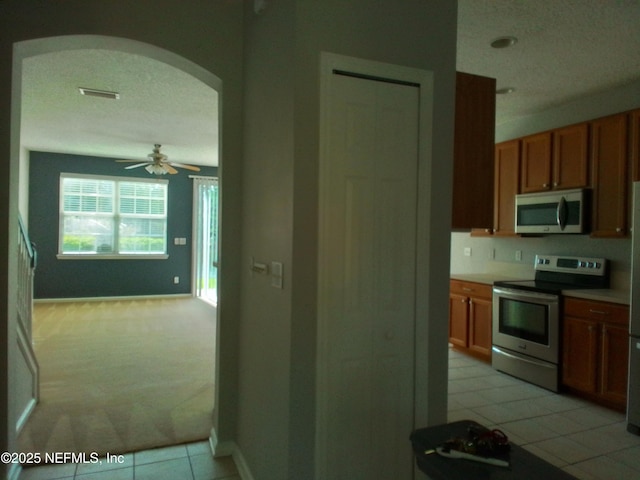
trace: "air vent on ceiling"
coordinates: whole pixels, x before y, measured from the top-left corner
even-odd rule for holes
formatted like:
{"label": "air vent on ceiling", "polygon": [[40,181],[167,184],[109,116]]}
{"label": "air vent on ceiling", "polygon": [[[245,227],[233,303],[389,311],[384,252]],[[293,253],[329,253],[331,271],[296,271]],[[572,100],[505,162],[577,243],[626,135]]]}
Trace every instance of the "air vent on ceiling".
{"label": "air vent on ceiling", "polygon": [[106,91],[94,89],[82,87],[77,87],[82,95],[116,100],[120,98],[120,94],[116,92]]}

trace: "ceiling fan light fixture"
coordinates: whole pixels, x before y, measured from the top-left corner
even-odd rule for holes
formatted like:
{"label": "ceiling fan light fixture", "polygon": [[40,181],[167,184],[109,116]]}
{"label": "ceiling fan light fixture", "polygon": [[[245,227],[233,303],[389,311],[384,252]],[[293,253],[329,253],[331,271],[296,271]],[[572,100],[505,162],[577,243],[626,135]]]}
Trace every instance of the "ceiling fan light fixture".
{"label": "ceiling fan light fixture", "polygon": [[174,167],[195,171],[200,171],[199,167],[192,165],[169,161],[168,157],[160,152],[161,144],[155,144],[152,153],[147,156],[148,160],[144,161],[124,159],[116,159],[115,162],[128,163],[133,164],[125,167],[126,170],[138,168],[143,166],[148,173],[158,175],[173,174],[177,174],[178,170]]}
{"label": "ceiling fan light fixture", "polygon": [[101,98],[108,99],[117,100],[120,98],[120,94],[116,92],[101,90],[94,89],[83,87],[77,87],[81,95]]}
{"label": "ceiling fan light fixture", "polygon": [[501,49],[510,47],[514,45],[518,42],[518,38],[511,36],[503,36],[495,39],[490,44],[492,48]]}
{"label": "ceiling fan light fixture", "polygon": [[163,175],[167,174],[167,172],[161,165],[157,164],[150,164],[146,166],[145,167],[145,168],[149,173],[157,175]]}
{"label": "ceiling fan light fixture", "polygon": [[500,95],[509,94],[515,92],[515,88],[513,87],[504,87],[496,90],[496,94]]}

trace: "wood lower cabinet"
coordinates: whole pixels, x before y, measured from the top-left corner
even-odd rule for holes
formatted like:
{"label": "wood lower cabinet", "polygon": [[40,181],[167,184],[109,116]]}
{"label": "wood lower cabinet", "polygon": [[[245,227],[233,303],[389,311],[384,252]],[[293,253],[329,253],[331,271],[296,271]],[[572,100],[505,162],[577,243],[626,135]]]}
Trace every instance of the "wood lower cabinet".
{"label": "wood lower cabinet", "polygon": [[450,287],[449,340],[451,344],[473,355],[486,361],[491,361],[492,331],[492,285],[456,280],[451,280]]}
{"label": "wood lower cabinet", "polygon": [[617,409],[624,409],[626,405],[628,366],[628,336],[629,310],[627,306],[565,297],[564,302],[562,372],[562,384],[574,392],[582,394],[592,400]]}

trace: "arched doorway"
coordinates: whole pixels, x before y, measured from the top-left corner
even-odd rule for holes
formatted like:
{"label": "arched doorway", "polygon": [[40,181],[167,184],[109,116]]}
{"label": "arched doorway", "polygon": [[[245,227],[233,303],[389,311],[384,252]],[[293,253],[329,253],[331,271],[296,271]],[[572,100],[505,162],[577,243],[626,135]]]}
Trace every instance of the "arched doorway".
{"label": "arched doorway", "polygon": [[[219,78],[195,64],[175,54],[148,44],[120,38],[86,35],[48,38],[27,41],[16,44],[15,50],[14,73],[15,82],[14,86],[13,105],[15,110],[20,111],[24,97],[21,89],[24,62],[39,56],[44,56],[60,52],[78,52],[89,49],[107,52],[117,52],[167,66],[173,69],[191,77],[217,93],[221,92],[221,82]],[[20,209],[28,212],[28,203],[25,195],[28,188],[28,156],[21,145],[19,176]],[[21,129],[12,132],[12,139],[20,145]],[[218,396],[218,381],[213,381],[216,390],[211,400],[211,405]],[[220,109],[209,113],[216,118],[216,125],[219,125]],[[218,361],[215,361],[216,371],[214,380],[218,378],[217,369]],[[214,416],[219,412],[214,408]],[[218,420],[214,418],[213,422],[214,426]],[[129,128],[129,136],[133,133]]]}

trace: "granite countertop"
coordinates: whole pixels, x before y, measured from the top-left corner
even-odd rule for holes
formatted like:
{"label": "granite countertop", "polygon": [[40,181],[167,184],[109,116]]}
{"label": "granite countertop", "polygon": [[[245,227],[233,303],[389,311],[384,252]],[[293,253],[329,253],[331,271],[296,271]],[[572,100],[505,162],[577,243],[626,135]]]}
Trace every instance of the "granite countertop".
{"label": "granite countertop", "polygon": [[[569,297],[579,298],[588,300],[599,301],[614,303],[625,305],[630,305],[630,292],[626,290],[617,289],[575,289],[563,290],[562,294]],[[457,273],[451,273],[450,278],[454,280],[459,280],[484,284],[491,285],[496,281],[523,280],[528,280],[525,278],[515,278],[506,274],[496,273]]]}

